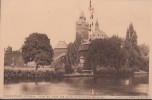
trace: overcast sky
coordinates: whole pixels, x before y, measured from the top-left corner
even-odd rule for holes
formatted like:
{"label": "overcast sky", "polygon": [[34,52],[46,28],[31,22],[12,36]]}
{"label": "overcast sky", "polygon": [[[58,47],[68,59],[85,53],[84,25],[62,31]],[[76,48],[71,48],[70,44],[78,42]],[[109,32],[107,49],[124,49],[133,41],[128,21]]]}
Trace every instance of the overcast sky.
{"label": "overcast sky", "polygon": [[[61,40],[65,40],[67,44],[68,43],[74,41],[76,32],[75,28],[76,28],[75,24],[79,17],[82,11],[83,11],[88,21],[89,19],[89,13],[88,9],[89,5],[89,0],[2,0],[1,14],[2,36],[4,47],[7,47],[8,45],[12,46],[14,51],[15,50],[20,49],[23,44],[25,40],[25,37],[28,37],[30,33],[36,32],[43,33],[47,34],[51,41],[52,46],[54,47],[60,39]],[[98,19],[100,25],[100,29],[104,31],[108,36],[111,36],[115,34],[121,37],[125,37],[126,31],[129,26],[130,23],[132,22],[137,33],[138,39],[138,44],[144,43],[149,44],[151,31],[151,18],[152,18],[151,14],[152,0],[92,0],[95,10],[95,19]]]}

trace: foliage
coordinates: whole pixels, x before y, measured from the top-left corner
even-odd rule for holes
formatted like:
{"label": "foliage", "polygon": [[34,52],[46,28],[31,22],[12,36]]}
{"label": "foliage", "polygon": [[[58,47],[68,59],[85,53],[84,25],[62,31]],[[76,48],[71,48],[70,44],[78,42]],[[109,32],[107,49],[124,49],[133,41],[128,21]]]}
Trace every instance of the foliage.
{"label": "foliage", "polygon": [[139,48],[141,52],[140,63],[142,64],[141,69],[147,71],[149,71],[149,46],[144,44],[140,44],[142,45],[139,45]]}
{"label": "foliage", "polygon": [[74,71],[74,69],[70,66],[72,65],[66,64],[65,67],[65,73],[68,74],[75,72]]}
{"label": "foliage", "polygon": [[69,43],[68,46],[66,54],[66,59],[65,57],[66,62],[65,69],[65,73],[70,73],[74,72],[74,68],[71,66],[76,66],[78,62],[78,49],[75,43]]}
{"label": "foliage", "polygon": [[[90,45],[88,52],[88,55],[86,64],[88,64],[88,69],[95,69],[93,70],[97,69],[94,67],[98,66],[102,67],[101,66],[107,67],[108,66],[114,67],[117,71],[119,66],[120,68],[121,60],[122,60],[121,57],[122,57],[121,50],[121,39],[116,36],[112,36],[111,38],[105,39],[97,39],[93,41],[92,42]],[[92,66],[89,66],[90,65]]]}
{"label": "foliage", "polygon": [[133,27],[132,23],[131,23],[128,30],[127,31],[126,35],[126,39],[124,43],[123,52],[125,56],[126,64],[129,67],[136,70],[136,71],[140,69],[143,70],[148,71],[149,67],[148,69],[149,63],[149,58],[148,56],[149,50],[148,46],[144,45],[145,44],[139,45],[137,43],[137,36],[136,32]]}
{"label": "foliage", "polygon": [[8,46],[4,53],[4,65],[11,65],[13,61],[12,58],[12,47]]}
{"label": "foliage", "polygon": [[96,75],[115,75],[116,73],[116,69],[115,68],[105,67],[99,67],[98,69],[97,67]]}
{"label": "foliage", "polygon": [[78,58],[78,54],[76,46],[74,43],[69,43],[68,46],[66,54],[67,65],[68,64],[72,66],[73,66],[77,64],[77,58],[78,60],[77,56]]}
{"label": "foliage", "polygon": [[22,55],[25,62],[26,63],[33,61],[37,62],[36,63],[36,71],[39,65],[47,65],[51,64],[53,56],[53,50],[51,44],[50,46],[50,41],[46,34],[37,33],[33,33],[28,36],[30,37],[27,37],[25,41],[23,46],[22,47]]}
{"label": "foliage", "polygon": [[40,79],[43,80],[41,79],[46,80],[52,80],[54,78],[64,77],[60,75],[64,75],[62,73],[54,71],[46,70],[45,71],[41,70],[36,71],[34,70],[18,70],[4,69],[4,80],[5,82],[9,81],[13,82],[11,81],[20,80],[24,80],[22,81],[29,80],[36,80]]}
{"label": "foliage", "polygon": [[135,31],[133,26],[132,23],[131,23],[129,27],[129,29],[127,29],[126,38],[124,45],[124,48],[123,49],[126,54],[125,53],[126,57],[126,63],[128,63],[128,66],[132,67],[133,66],[136,64],[138,64],[140,56],[140,50],[137,44],[137,36],[136,31]]}
{"label": "foliage", "polygon": [[12,56],[13,62],[13,66],[21,66],[25,63],[24,62],[21,52],[18,50],[14,51],[12,51]]}

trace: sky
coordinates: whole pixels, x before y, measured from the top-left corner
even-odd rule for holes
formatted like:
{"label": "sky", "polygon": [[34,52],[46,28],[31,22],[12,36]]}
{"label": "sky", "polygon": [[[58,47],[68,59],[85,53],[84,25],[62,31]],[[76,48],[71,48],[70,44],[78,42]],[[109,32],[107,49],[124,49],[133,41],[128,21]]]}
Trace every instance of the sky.
{"label": "sky", "polygon": [[[73,42],[75,38],[76,32],[76,23],[82,11],[83,11],[89,23],[89,11],[88,9],[90,0],[1,0],[1,34],[3,46],[5,48],[10,45],[14,50],[20,49],[24,42],[26,37],[30,34],[34,32],[45,33],[50,39],[51,44],[54,48],[58,41],[65,41],[66,43]],[[92,0],[95,11],[94,15],[95,20],[98,19],[99,24],[99,28],[105,32],[109,37],[113,35],[117,35],[125,39],[126,31],[132,21],[135,30],[136,30],[138,38],[138,44],[143,44],[141,43],[150,44],[150,36],[152,32],[151,30],[152,22],[152,13],[151,15],[152,7],[152,0]]]}

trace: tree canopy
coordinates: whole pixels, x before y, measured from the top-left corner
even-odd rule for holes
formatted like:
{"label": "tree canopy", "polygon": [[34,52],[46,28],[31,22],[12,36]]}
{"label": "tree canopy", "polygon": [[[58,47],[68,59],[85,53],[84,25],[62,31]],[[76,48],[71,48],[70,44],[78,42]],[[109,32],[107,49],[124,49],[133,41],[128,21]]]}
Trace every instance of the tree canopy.
{"label": "tree canopy", "polygon": [[12,60],[12,47],[8,46],[6,49],[5,51],[4,49],[4,65],[11,65],[13,61]]}
{"label": "tree canopy", "polygon": [[148,71],[149,65],[149,50],[148,46],[144,45],[145,44],[139,45],[137,43],[137,37],[136,30],[135,32],[132,22],[127,30],[126,35],[126,39],[118,38],[120,37],[116,36],[115,35],[106,39],[99,39],[93,40],[89,47],[87,59],[85,63],[86,64],[86,68],[90,69],[94,69],[97,67],[95,66],[106,67],[112,67],[116,69],[116,71],[119,71],[119,69],[124,67],[127,68],[131,68],[134,70],[143,70]]}
{"label": "tree canopy", "polygon": [[47,36],[46,34],[37,33],[33,33],[28,36],[30,37],[27,37],[25,41],[23,46],[22,47],[22,55],[25,62],[26,63],[33,61],[35,61],[36,65],[36,70],[38,69],[39,65],[47,65],[51,64],[54,52],[53,54],[53,51],[52,46],[50,44],[50,40]]}
{"label": "tree canopy", "polygon": [[88,67],[89,65],[89,69],[92,69],[96,67],[96,66],[100,66],[100,67],[104,66],[105,67],[109,66],[113,67],[117,69],[120,65],[120,61],[121,61],[120,57],[122,56],[121,53],[121,39],[116,36],[112,36],[111,38],[105,39],[99,39],[93,40],[91,44],[90,45],[88,52],[87,62],[86,63]]}

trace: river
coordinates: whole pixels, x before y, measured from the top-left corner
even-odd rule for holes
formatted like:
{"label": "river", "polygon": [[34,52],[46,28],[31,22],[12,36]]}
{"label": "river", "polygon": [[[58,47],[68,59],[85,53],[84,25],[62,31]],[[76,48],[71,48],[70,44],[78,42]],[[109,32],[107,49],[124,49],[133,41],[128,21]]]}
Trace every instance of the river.
{"label": "river", "polygon": [[65,78],[61,80],[44,81],[22,81],[10,83],[5,83],[4,86],[4,93],[5,97],[7,95],[89,95],[93,93],[94,95],[101,96],[147,96],[148,94],[148,88],[149,84],[148,79],[148,75],[135,75],[133,76],[120,78],[114,77],[105,77],[96,78],[96,80],[95,81],[93,77],[79,77],[69,78]]}

